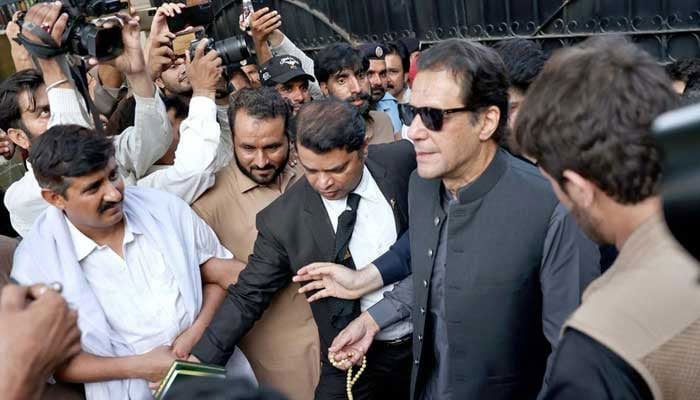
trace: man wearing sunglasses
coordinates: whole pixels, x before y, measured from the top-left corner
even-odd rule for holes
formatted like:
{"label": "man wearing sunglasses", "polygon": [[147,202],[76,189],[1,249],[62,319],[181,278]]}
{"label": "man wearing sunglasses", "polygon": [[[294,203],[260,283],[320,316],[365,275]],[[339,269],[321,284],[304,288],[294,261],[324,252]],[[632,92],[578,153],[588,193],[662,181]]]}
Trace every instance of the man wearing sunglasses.
{"label": "man wearing sunglasses", "polygon": [[[384,295],[384,299],[365,311],[337,336],[328,352],[336,357],[360,361],[376,331],[410,314],[414,323],[413,344],[412,399],[534,399],[540,390],[551,350],[556,346],[563,320],[578,306],[583,288],[599,274],[597,247],[585,237],[535,167],[510,155],[496,144],[506,128],[508,108],[507,82],[502,61],[492,49],[467,41],[451,40],[440,43],[422,54],[409,105],[402,105],[401,112],[415,146],[417,167],[409,186],[409,233],[370,266],[357,271],[341,270],[338,266],[316,265],[305,268],[295,280],[321,279],[307,285],[320,290],[314,300],[327,295],[345,297],[350,293],[337,286],[360,291],[386,283],[394,270],[412,271],[412,275]],[[354,283],[341,278],[349,272],[356,278]]]}

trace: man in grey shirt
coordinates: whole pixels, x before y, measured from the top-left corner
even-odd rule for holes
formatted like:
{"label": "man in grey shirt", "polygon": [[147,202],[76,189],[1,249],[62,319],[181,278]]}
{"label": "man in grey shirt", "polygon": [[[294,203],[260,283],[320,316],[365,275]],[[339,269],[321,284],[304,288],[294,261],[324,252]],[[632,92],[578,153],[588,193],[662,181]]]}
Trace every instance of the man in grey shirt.
{"label": "man in grey shirt", "polygon": [[484,398],[492,399],[535,398],[543,383],[548,357],[557,342],[560,327],[568,315],[578,306],[583,288],[600,273],[597,247],[585,237],[535,167],[510,155],[496,145],[507,120],[507,84],[502,63],[495,51],[474,43],[452,40],[441,43],[422,54],[410,104],[401,107],[403,122],[410,126],[409,136],[415,143],[418,167],[411,180],[409,191],[410,231],[371,267],[356,272],[330,265],[311,265],[299,271],[296,281],[316,279],[301,290],[318,290],[310,299],[351,296],[413,273],[337,336],[328,354],[357,363],[381,327],[411,315],[414,323],[414,363],[411,393],[413,398],[440,399]]}

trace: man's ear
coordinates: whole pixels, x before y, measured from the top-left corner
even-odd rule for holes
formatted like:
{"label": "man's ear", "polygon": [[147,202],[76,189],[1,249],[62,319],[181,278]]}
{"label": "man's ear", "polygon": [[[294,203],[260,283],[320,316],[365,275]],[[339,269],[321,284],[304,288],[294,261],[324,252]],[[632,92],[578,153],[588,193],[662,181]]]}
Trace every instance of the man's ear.
{"label": "man's ear", "polygon": [[590,208],[594,203],[596,195],[596,187],[592,182],[575,172],[570,170],[564,170],[563,177],[567,180],[564,183],[563,189],[567,194],[573,203],[582,208]]}
{"label": "man's ear", "polygon": [[368,155],[369,139],[366,135],[365,137],[362,146],[360,150],[360,153],[364,160],[365,159],[366,159]]}
{"label": "man's ear", "polygon": [[28,150],[31,145],[31,142],[27,134],[21,129],[13,128],[8,128],[7,134],[11,141],[16,145],[26,150]]}
{"label": "man's ear", "polygon": [[327,86],[327,82],[320,82],[319,85],[322,92],[325,97],[328,97],[329,95],[328,87]]}
{"label": "man's ear", "polygon": [[64,211],[66,205],[65,198],[60,194],[50,189],[42,188],[41,194],[45,201],[54,206]]}
{"label": "man's ear", "polygon": [[482,141],[486,141],[490,139],[497,129],[499,124],[500,118],[500,109],[495,106],[490,106],[479,113],[479,120],[478,122],[480,126],[479,133],[479,139]]}
{"label": "man's ear", "polygon": [[159,77],[154,80],[155,85],[162,91],[164,90],[164,85],[163,80]]}

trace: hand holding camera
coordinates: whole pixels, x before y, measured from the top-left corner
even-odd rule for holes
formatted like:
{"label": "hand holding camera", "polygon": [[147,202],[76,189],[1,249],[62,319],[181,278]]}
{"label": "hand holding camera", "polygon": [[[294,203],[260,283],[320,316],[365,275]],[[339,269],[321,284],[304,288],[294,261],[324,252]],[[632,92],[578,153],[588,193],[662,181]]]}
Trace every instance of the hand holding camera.
{"label": "hand holding camera", "polygon": [[97,58],[91,58],[89,63],[94,64],[100,63],[112,66],[121,72],[126,75],[135,94],[142,97],[153,97],[155,91],[154,86],[147,71],[147,67],[140,41],[140,27],[138,17],[132,17],[122,13],[110,18],[100,25],[103,28],[110,28],[121,25],[121,40],[123,44],[123,50],[121,54],[115,58],[100,62]]}
{"label": "hand holding camera", "polygon": [[281,15],[276,11],[270,11],[270,9],[266,7],[258,10],[253,13],[250,18],[250,29],[251,35],[256,42],[265,42],[273,32],[282,26],[282,22]]}
{"label": "hand holding camera", "polygon": [[197,45],[194,52],[194,57],[190,60],[191,55],[187,54],[188,62],[187,73],[191,83],[193,91],[193,96],[204,96],[215,100],[216,90],[223,71],[222,60],[219,56],[217,51],[212,49],[205,51],[209,46],[209,39],[202,39]]}
{"label": "hand holding camera", "polygon": [[150,75],[153,79],[157,79],[165,69],[167,69],[172,62],[175,55],[173,48],[172,48],[175,35],[167,31],[163,31],[161,34],[153,38],[150,43],[150,49],[148,53],[148,67]]}

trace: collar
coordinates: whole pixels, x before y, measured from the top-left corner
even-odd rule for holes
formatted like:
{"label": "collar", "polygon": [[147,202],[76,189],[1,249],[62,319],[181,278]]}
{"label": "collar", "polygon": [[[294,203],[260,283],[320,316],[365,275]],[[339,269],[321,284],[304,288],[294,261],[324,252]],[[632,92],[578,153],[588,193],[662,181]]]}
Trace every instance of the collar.
{"label": "collar", "polygon": [[457,194],[460,203],[465,204],[476,200],[486,195],[499,181],[507,169],[509,164],[508,159],[510,156],[506,154],[504,150],[498,149],[493,159],[485,171],[474,181],[459,190]]}
{"label": "collar", "polygon": [[[75,227],[65,214],[63,214],[74,247],[78,262],[80,262],[97,249],[101,250],[107,247],[106,245],[100,245],[80,231],[77,227]],[[134,241],[136,235],[142,235],[142,231],[133,224],[129,223],[126,213],[124,213],[124,225],[125,223],[123,244],[125,245]]]}
{"label": "collar", "polygon": [[383,97],[383,98],[380,99],[379,102],[386,102],[388,101],[397,103],[398,101],[396,98],[387,91]]}
{"label": "collar", "polygon": [[[243,173],[234,159],[229,165],[232,170],[238,184],[238,189],[241,193],[245,193],[259,187],[267,187],[256,182]],[[280,186],[281,191],[284,192],[290,183],[299,173],[298,167],[292,167],[288,162],[283,171],[277,179],[280,180],[281,185]]]}

